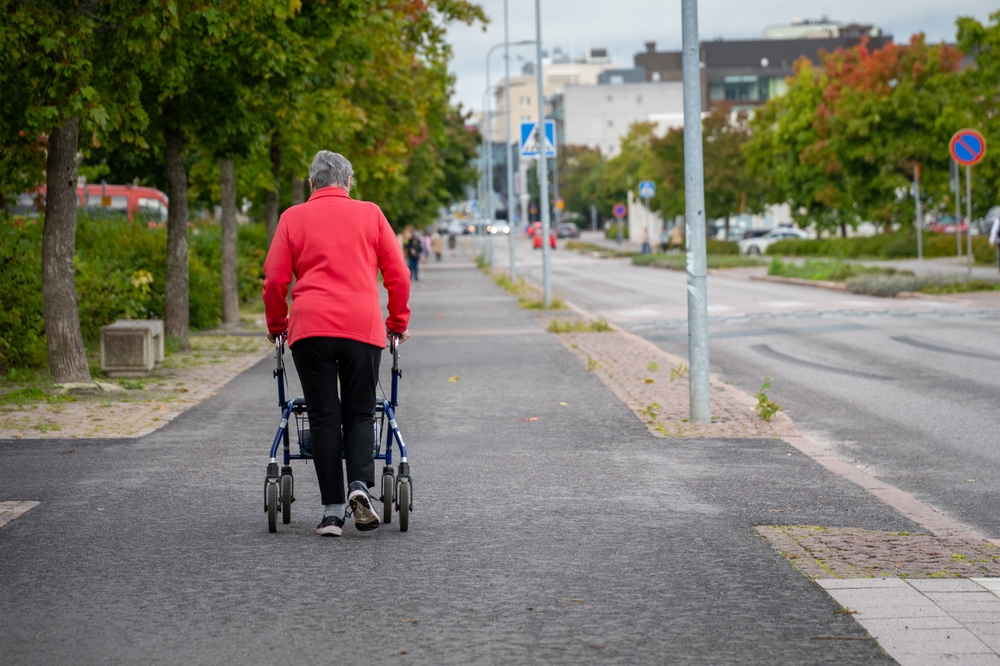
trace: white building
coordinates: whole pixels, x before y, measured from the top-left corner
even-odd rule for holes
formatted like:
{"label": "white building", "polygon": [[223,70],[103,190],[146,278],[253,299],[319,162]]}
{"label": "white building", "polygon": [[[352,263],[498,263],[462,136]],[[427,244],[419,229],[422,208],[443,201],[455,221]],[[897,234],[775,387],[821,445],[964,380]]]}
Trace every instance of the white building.
{"label": "white building", "polygon": [[[543,87],[546,102],[550,101],[559,90],[571,85],[595,85],[601,72],[615,66],[606,49],[596,47],[588,49],[585,55],[572,59],[557,48],[553,50],[553,56],[543,58],[542,68],[544,78]],[[536,122],[538,117],[537,80],[534,74],[533,62],[525,64],[521,75],[510,77],[511,117],[511,130],[514,140],[518,139],[520,122]],[[488,133],[494,141],[504,141],[507,121],[506,92],[508,82],[502,78],[497,85],[493,103],[492,122]]]}
{"label": "white building", "polygon": [[560,142],[569,145],[583,145],[600,150],[603,155],[612,157],[620,153],[620,140],[634,122],[653,122],[657,124],[657,133],[661,135],[671,128],[683,128],[683,83],[679,81],[568,86],[555,96],[553,113],[560,126]]}

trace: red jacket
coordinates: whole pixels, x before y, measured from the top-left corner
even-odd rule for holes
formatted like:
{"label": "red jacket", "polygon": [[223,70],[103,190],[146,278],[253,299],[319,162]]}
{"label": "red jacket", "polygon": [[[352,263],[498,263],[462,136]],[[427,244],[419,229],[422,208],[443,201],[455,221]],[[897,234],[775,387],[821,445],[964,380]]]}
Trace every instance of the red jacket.
{"label": "red jacket", "polygon": [[[278,334],[287,330],[289,344],[306,337],[331,337],[346,338],[385,347],[385,327],[398,333],[407,329],[410,313],[408,301],[410,287],[409,276],[397,238],[379,207],[373,203],[354,200],[342,189],[332,186],[316,190],[306,203],[289,208],[282,215],[265,262],[263,296],[269,333]],[[388,306],[389,316],[383,326],[377,277],[380,270],[389,295]],[[292,294],[291,313],[289,317],[286,299],[293,273],[296,279]]]}

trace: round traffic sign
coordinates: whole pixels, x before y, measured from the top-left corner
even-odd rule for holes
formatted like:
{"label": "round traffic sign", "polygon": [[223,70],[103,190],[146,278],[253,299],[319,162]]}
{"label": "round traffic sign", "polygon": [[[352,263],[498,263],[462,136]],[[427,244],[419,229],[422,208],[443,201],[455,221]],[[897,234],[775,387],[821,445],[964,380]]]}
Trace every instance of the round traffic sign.
{"label": "round traffic sign", "polygon": [[977,164],[984,158],[986,151],[986,140],[980,132],[974,129],[966,128],[955,133],[951,139],[949,149],[952,158],[961,166],[972,166]]}
{"label": "round traffic sign", "polygon": [[565,204],[564,199],[560,198],[555,201],[555,206],[557,210],[561,211],[565,209]]}
{"label": "round traffic sign", "polygon": [[621,219],[626,216],[627,210],[625,204],[621,203],[617,203],[613,208],[613,214],[615,218]]}

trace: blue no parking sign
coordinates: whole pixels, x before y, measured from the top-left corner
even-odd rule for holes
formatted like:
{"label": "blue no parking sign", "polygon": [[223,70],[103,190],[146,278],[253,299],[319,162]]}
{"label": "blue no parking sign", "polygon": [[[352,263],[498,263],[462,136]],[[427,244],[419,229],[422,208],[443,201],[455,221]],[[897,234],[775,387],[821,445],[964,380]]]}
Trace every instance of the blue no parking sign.
{"label": "blue no parking sign", "polygon": [[949,145],[949,152],[957,164],[968,167],[978,164],[984,157],[986,152],[986,141],[982,134],[975,129],[967,128],[954,133]]}

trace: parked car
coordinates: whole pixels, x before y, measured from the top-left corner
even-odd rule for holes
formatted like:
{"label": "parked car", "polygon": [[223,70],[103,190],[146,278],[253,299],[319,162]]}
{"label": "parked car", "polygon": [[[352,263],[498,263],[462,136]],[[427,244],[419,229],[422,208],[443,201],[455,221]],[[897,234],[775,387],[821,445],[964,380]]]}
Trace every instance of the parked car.
{"label": "parked car", "polygon": [[941,216],[934,219],[928,227],[929,231],[948,234],[954,234],[958,232],[966,234],[968,226],[962,217],[961,223],[956,224],[956,216]]}
{"label": "parked car", "polygon": [[562,223],[557,226],[556,231],[556,236],[559,238],[580,238],[580,231],[578,226],[574,223]]}
{"label": "parked car", "polygon": [[767,234],[771,230],[765,229],[746,229],[743,233],[740,240],[745,240],[754,238],[758,238]]}
{"label": "parked car", "polygon": [[777,227],[769,231],[764,235],[754,238],[743,239],[738,242],[740,253],[746,255],[760,255],[764,254],[769,246],[774,243],[783,240],[804,239],[808,237],[805,231],[792,227]]}

